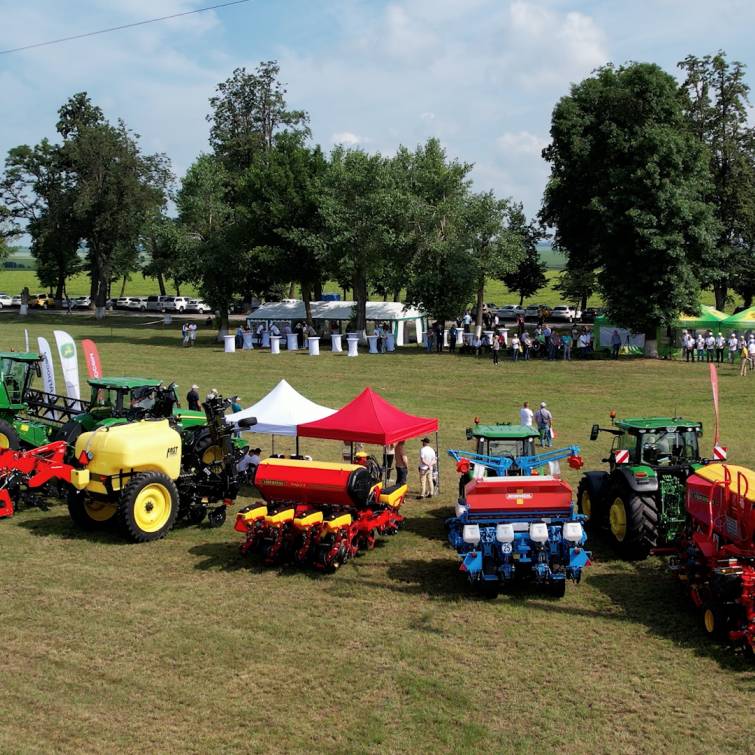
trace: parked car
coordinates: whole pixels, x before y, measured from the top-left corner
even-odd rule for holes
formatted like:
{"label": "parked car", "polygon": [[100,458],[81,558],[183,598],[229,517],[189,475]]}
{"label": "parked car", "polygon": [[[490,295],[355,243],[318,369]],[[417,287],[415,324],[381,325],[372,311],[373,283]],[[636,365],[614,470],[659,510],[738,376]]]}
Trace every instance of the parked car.
{"label": "parked car", "polygon": [[22,298],[20,294],[15,296],[11,297],[11,306],[16,307],[20,307],[22,302]]}
{"label": "parked car", "polygon": [[498,309],[498,308],[497,304],[493,303],[485,303],[485,308],[490,311],[494,311]]}
{"label": "parked car", "polygon": [[55,301],[45,292],[34,295],[30,295],[29,300],[29,306],[34,308],[47,309],[55,306]]}
{"label": "parked car", "polygon": [[0,309],[9,307],[13,306],[12,297],[5,293],[0,293]]}
{"label": "parked car", "polygon": [[72,304],[73,308],[79,309],[83,309],[91,307],[91,300],[90,296],[79,296],[72,299]]}
{"label": "parked car", "polygon": [[127,305],[127,309],[137,311],[146,311],[147,307],[147,303],[148,297],[142,296],[137,297],[130,297]]}
{"label": "parked car", "polygon": [[541,304],[537,305],[531,305],[526,308],[525,313],[525,320],[536,320],[540,318],[547,319],[551,313],[551,308],[546,305]]}
{"label": "parked car", "polygon": [[554,307],[550,315],[550,319],[553,320],[566,321],[571,322],[579,320],[581,316],[581,312],[577,309],[566,305],[559,305]]}
{"label": "parked car", "polygon": [[581,321],[584,323],[594,323],[596,318],[603,314],[604,310],[600,308],[588,307],[582,312]]}
{"label": "parked car", "polygon": [[182,313],[187,310],[190,301],[188,297],[178,296],[166,296],[164,302],[164,310],[170,312]]}
{"label": "parked car", "polygon": [[209,313],[212,311],[211,307],[203,301],[199,299],[190,299],[188,305],[186,309],[187,312],[195,312],[200,314],[204,314]]}
{"label": "parked car", "polygon": [[131,297],[127,297],[119,297],[114,301],[113,308],[116,309],[127,309],[127,304]]}
{"label": "parked car", "polygon": [[146,306],[146,311],[166,312],[165,301],[168,297],[166,296],[153,295],[147,297]]}
{"label": "parked car", "polygon": [[515,320],[520,315],[525,316],[525,308],[519,305],[509,304],[511,305],[505,305],[497,310],[497,314],[500,320]]}

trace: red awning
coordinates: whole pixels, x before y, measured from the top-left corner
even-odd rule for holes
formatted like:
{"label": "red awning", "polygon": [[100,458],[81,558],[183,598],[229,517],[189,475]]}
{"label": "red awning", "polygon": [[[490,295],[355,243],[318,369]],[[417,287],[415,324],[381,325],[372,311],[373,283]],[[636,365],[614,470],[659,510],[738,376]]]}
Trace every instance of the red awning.
{"label": "red awning", "polygon": [[368,387],[354,399],[337,412],[323,419],[297,426],[297,434],[301,437],[311,437],[381,445],[391,444],[438,430],[438,420],[407,414],[388,402]]}

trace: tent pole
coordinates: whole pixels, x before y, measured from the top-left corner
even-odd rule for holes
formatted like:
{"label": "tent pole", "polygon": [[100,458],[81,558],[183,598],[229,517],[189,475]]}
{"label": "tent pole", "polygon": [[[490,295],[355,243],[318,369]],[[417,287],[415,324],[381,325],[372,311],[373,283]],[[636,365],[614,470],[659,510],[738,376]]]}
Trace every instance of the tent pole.
{"label": "tent pole", "polygon": [[440,493],[441,489],[440,461],[439,444],[439,433],[436,429],[435,435],[436,445],[436,463],[438,474],[438,479],[437,492]]}
{"label": "tent pole", "polygon": [[354,460],[354,443],[352,440],[350,443],[350,459],[348,463],[353,464]]}
{"label": "tent pole", "polygon": [[276,435],[272,434],[272,444],[271,455],[274,456],[275,454],[275,436]]}
{"label": "tent pole", "polygon": [[296,439],[296,454],[297,458],[300,454],[299,443],[299,437],[297,434]]}

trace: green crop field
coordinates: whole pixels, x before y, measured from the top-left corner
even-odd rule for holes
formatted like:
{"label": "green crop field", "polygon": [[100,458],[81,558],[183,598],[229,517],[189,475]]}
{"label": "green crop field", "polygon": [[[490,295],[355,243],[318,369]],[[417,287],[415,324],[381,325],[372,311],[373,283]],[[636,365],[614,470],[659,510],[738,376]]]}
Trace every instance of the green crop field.
{"label": "green crop field", "polygon": [[[450,459],[442,455],[442,494],[431,501],[406,500],[406,529],[330,577],[292,568],[267,568],[238,556],[239,535],[229,523],[219,529],[180,527],[161,542],[127,545],[114,534],[88,535],[74,529],[62,504],[0,521],[1,582],[0,751],[7,752],[409,752],[752,752],[754,666],[731,648],[709,640],[677,584],[657,557],[636,564],[618,561],[599,535],[591,538],[594,561],[581,585],[570,585],[561,601],[526,590],[488,602],[472,596],[445,541],[443,522],[455,502],[456,478]],[[713,419],[707,366],[650,360],[503,364],[452,355],[428,355],[411,346],[394,355],[361,356],[251,353],[224,354],[204,329],[194,350],[179,348],[177,331],[114,318],[101,325],[86,319],[36,315],[25,322],[7,314],[0,317],[0,347],[22,348],[24,326],[34,341],[62,325],[78,339],[91,336],[98,343],[106,373],[176,379],[183,395],[191,382],[254,402],[284,377],[311,400],[338,407],[369,385],[407,411],[440,418],[441,448],[467,447],[463,432],[475,416],[492,421],[516,420],[521,401],[549,401],[560,443],[581,443],[587,469],[600,467],[609,441],[586,441],[592,422],[606,422],[613,407],[622,415],[683,413],[706,423],[705,447],[711,446]],[[722,436],[736,462],[754,464],[753,380],[726,366],[720,369]],[[317,458],[340,460],[340,443],[302,443]],[[270,437],[255,436],[268,454]],[[412,468],[420,445],[411,440]]]}

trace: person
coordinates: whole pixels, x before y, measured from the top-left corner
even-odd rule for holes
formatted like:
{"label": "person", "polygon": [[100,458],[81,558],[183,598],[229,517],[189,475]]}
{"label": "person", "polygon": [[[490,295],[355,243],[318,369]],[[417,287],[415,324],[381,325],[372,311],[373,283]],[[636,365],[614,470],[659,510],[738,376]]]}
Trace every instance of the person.
{"label": "person", "polygon": [[612,357],[614,359],[618,359],[621,345],[621,337],[617,329],[614,329],[613,333],[611,337]]}
{"label": "person", "polygon": [[698,333],[696,337],[696,341],[697,361],[704,362],[705,354],[705,339],[702,333]]}
{"label": "person", "polygon": [[392,468],[394,464],[395,456],[395,444],[389,444],[384,447],[384,464],[385,476],[386,482],[390,477]]}
{"label": "person", "polygon": [[444,324],[436,320],[433,326],[436,352],[440,354],[443,350],[444,332]]}
{"label": "person", "polygon": [[715,344],[716,362],[722,364],[724,361],[724,350],[726,343],[726,341],[721,332],[719,332],[715,340]]}
{"label": "person", "polygon": [[437,464],[437,457],[435,451],[431,446],[429,437],[422,438],[422,446],[420,452],[419,471],[421,487],[421,492],[419,498],[428,498],[433,496],[435,492],[434,485],[434,469]]}
{"label": "person", "polygon": [[550,447],[552,444],[552,426],[553,418],[551,413],[547,408],[546,402],[541,402],[540,407],[533,417],[537,425],[540,436],[540,443],[541,447]]}
{"label": "person", "polygon": [[716,341],[713,335],[712,331],[708,331],[708,334],[705,339],[706,359],[707,362],[712,363],[714,362],[715,354]]}
{"label": "person", "polygon": [[481,339],[475,333],[472,338],[471,345],[475,355],[475,357],[479,357],[482,345]]}
{"label": "person", "polygon": [[470,332],[470,328],[472,320],[471,314],[470,314],[469,310],[466,310],[463,319],[464,332]]}
{"label": "person", "polygon": [[573,339],[569,331],[563,334],[561,338],[563,347],[563,359],[566,361],[571,361],[571,351]]}
{"label": "person", "polygon": [[498,366],[499,362],[499,354],[501,345],[498,336],[493,336],[491,347],[493,364]]}
{"label": "person", "polygon": [[530,352],[532,345],[532,341],[531,337],[529,333],[525,331],[520,337],[523,350],[524,361],[528,361],[530,358]]}
{"label": "person", "polygon": [[743,345],[740,351],[740,376],[745,376],[750,368],[749,350],[747,345]]}
{"label": "person", "polygon": [[687,333],[685,337],[686,351],[686,362],[695,362],[695,338],[691,333]]}
{"label": "person", "polygon": [[525,329],[525,321],[524,317],[521,313],[516,316],[516,325],[518,334],[521,338],[524,333]]}
{"label": "person", "polygon": [[449,331],[449,353],[455,353],[456,349],[457,335],[458,332],[455,324],[452,325]]}
{"label": "person", "polygon": [[577,351],[578,357],[582,359],[586,358],[588,352],[589,344],[589,337],[585,329],[579,336],[577,342]]}
{"label": "person", "polygon": [[243,410],[243,408],[240,402],[240,397],[236,396],[231,398],[230,405],[231,413],[237,413]]}
{"label": "person", "polygon": [[533,427],[534,414],[530,408],[527,401],[525,401],[519,411],[520,424],[527,427]]}
{"label": "person", "polygon": [[425,334],[425,347],[427,353],[432,353],[433,347],[433,340],[434,334],[432,329],[428,329]]}
{"label": "person", "polygon": [[244,329],[240,323],[236,329],[235,336],[235,346],[237,350],[241,350],[244,344]]}
{"label": "person", "polygon": [[252,449],[248,448],[246,453],[239,461],[237,465],[238,472],[246,476],[249,482],[253,484],[257,469],[261,460],[261,449],[259,448]]}
{"label": "person", "polygon": [[243,350],[253,350],[253,346],[254,334],[248,323],[244,327],[242,334],[242,342]]}
{"label": "person", "polygon": [[396,471],[396,485],[399,486],[405,485],[407,480],[408,466],[408,458],[405,449],[405,442],[402,440],[395,445],[394,456]]}
{"label": "person", "polygon": [[199,387],[194,383],[191,388],[186,397],[188,409],[197,411],[201,411],[199,391]]}
{"label": "person", "polygon": [[194,346],[196,342],[197,332],[197,325],[194,321],[190,322],[188,327],[189,333],[190,346]]}
{"label": "person", "polygon": [[271,327],[270,332],[272,336],[280,336],[280,330],[277,324],[273,323]]}
{"label": "person", "polygon": [[[521,347],[521,343],[518,335],[515,332],[512,337],[511,345],[512,355],[512,360],[516,363],[518,360]],[[500,336],[501,340],[504,336]]]}
{"label": "person", "polygon": [[182,345],[186,348],[189,344],[189,334],[188,323],[184,322],[181,327],[182,339]]}
{"label": "person", "polygon": [[728,347],[729,353],[728,358],[729,364],[734,364],[735,358],[738,351],[738,339],[736,333],[732,332],[728,340]]}
{"label": "person", "polygon": [[682,357],[687,361],[689,361],[689,357],[687,343],[687,338],[688,332],[685,328],[682,332],[680,339],[682,352]]}
{"label": "person", "polygon": [[748,345],[748,353],[750,364],[750,370],[755,370],[755,337],[751,335]]}
{"label": "person", "polygon": [[553,355],[553,359],[557,359],[561,348],[561,337],[558,332],[554,329],[551,333],[550,342],[549,340],[550,346],[549,347],[552,351]]}
{"label": "person", "polygon": [[299,349],[302,349],[304,344],[304,324],[300,321],[296,323],[295,330],[297,337],[297,344]]}

